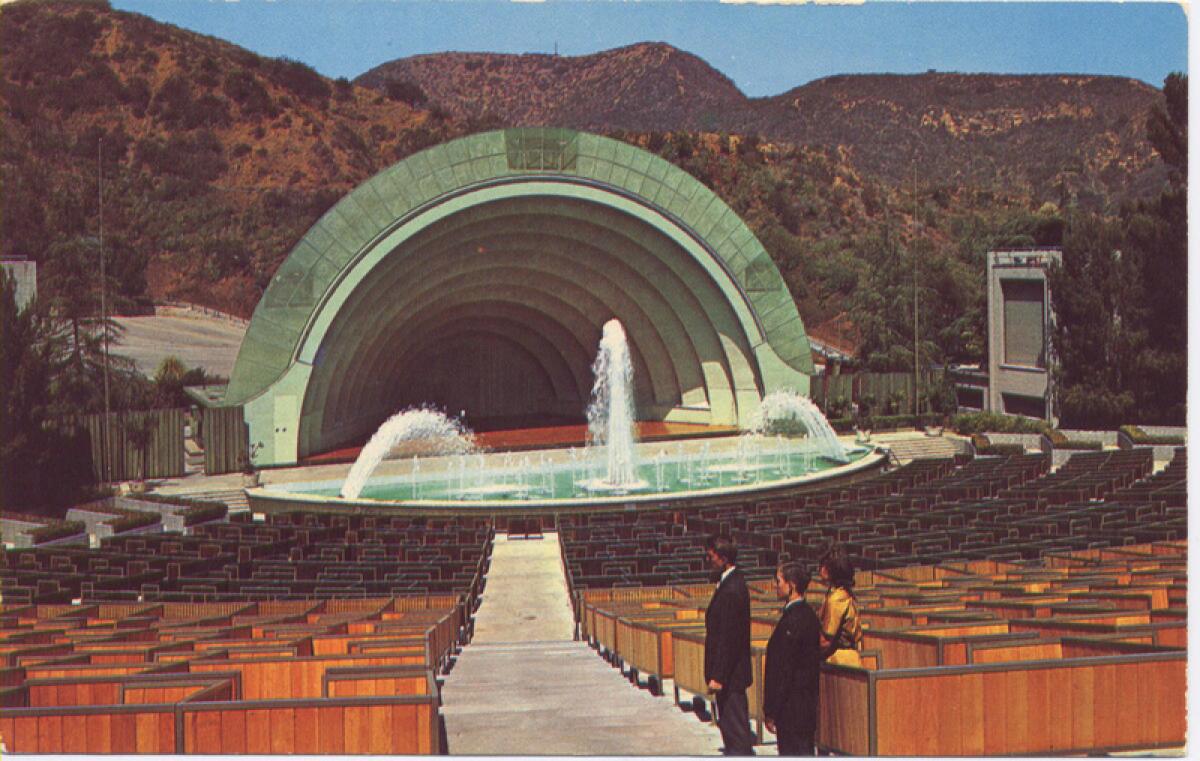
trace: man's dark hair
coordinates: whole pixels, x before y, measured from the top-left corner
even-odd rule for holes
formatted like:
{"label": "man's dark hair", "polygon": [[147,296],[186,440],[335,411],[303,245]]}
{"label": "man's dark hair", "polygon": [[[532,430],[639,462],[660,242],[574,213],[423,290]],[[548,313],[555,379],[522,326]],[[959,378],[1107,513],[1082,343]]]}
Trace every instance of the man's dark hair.
{"label": "man's dark hair", "polygon": [[854,584],[854,568],[844,547],[839,544],[834,544],[822,557],[819,562],[821,566],[828,569],[831,585],[840,586],[848,590],[852,589]]}
{"label": "man's dark hair", "polygon": [[728,536],[721,535],[711,537],[706,541],[705,550],[713,550],[715,554],[724,559],[728,564],[735,565],[737,560],[737,547]]}
{"label": "man's dark hair", "polygon": [[785,581],[794,585],[797,593],[801,595],[805,593],[810,582],[811,577],[810,572],[799,563],[790,561],[779,564],[777,571]]}

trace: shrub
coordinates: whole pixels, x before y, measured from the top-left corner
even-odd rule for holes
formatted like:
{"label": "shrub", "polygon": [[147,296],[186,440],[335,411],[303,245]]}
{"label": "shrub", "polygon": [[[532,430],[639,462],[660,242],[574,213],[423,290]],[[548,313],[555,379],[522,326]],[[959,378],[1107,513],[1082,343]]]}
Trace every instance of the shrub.
{"label": "shrub", "polygon": [[264,115],[272,118],[278,114],[273,102],[265,87],[259,82],[258,78],[249,72],[242,70],[235,70],[226,75],[223,85],[223,90],[227,97],[237,103],[243,115],[249,116],[256,115]]}
{"label": "shrub", "polygon": [[323,77],[310,67],[298,61],[284,57],[268,60],[268,74],[273,81],[303,100],[311,102],[319,102],[327,100],[331,93],[331,87]]}
{"label": "shrub", "polygon": [[126,101],[128,95],[116,74],[104,62],[92,61],[82,72],[69,78],[49,81],[41,90],[43,97],[43,105],[69,113],[82,110],[92,110],[104,107],[113,103]]}
{"label": "shrub", "polygon": [[180,75],[176,74],[169,78],[159,89],[150,102],[149,112],[158,117],[160,121],[169,126],[190,130],[205,126],[226,126],[232,122],[226,100],[207,92],[196,99],[192,99],[192,84]]}
{"label": "shrub", "polygon": [[790,418],[777,418],[769,420],[763,431],[767,435],[798,436],[807,434],[808,430],[802,421],[796,418],[788,417]]}
{"label": "shrub", "polygon": [[348,152],[366,154],[369,150],[366,144],[358,133],[346,123],[339,121],[333,131],[332,141],[334,146]]}
{"label": "shrub", "polygon": [[29,535],[35,545],[75,535],[84,532],[86,527],[84,523],[79,521],[58,521],[30,530]]}
{"label": "shrub", "polygon": [[413,82],[401,79],[388,80],[385,86],[385,92],[390,99],[406,103],[414,107],[418,107],[428,101],[428,97],[421,87]]}
{"label": "shrub", "polygon": [[119,533],[159,523],[161,522],[161,515],[154,513],[135,511],[121,510],[121,517],[109,524],[114,533]]}
{"label": "shrub", "polygon": [[1055,443],[1055,449],[1083,450],[1100,451],[1103,447],[1102,443],[1097,441],[1083,441],[1066,439],[1061,443]]}
{"label": "shrub", "polygon": [[93,45],[100,35],[101,26],[93,13],[86,11],[71,15],[64,13],[66,9],[43,12],[33,3],[6,7],[4,11],[4,23],[0,25],[0,44],[6,52],[5,61],[8,77],[19,82],[69,76],[80,63],[91,57]]}
{"label": "shrub", "polygon": [[990,456],[1008,456],[1024,454],[1024,448],[1019,444],[1008,443],[1004,444],[993,444],[989,443],[982,446],[976,446],[975,450],[977,455]]}
{"label": "shrub", "polygon": [[965,413],[953,416],[950,424],[953,430],[964,435],[982,432],[1011,433],[1045,433],[1053,429],[1046,421],[987,412]]}
{"label": "shrub", "polygon": [[136,115],[143,115],[149,106],[152,95],[150,86],[146,79],[138,76],[131,76],[125,86],[122,100],[131,106]]}
{"label": "shrub", "polygon": [[222,143],[208,130],[201,130],[192,135],[173,134],[165,143],[157,138],[149,137],[139,141],[136,151],[136,160],[158,173],[201,182],[209,182],[220,176],[227,168]]}
{"label": "shrub", "polygon": [[223,504],[211,503],[208,503],[189,508],[181,513],[185,526],[190,526],[224,517],[228,511],[227,506]]}
{"label": "shrub", "polygon": [[1174,435],[1153,435],[1147,433],[1139,427],[1134,425],[1122,425],[1119,430],[1131,439],[1135,445],[1154,446],[1183,446],[1186,442],[1184,436]]}

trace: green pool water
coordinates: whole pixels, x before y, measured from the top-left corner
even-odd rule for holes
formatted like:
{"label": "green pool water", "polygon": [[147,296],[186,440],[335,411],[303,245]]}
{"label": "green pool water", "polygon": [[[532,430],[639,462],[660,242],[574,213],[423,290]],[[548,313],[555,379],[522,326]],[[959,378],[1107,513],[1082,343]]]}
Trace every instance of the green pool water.
{"label": "green pool water", "polygon": [[[784,447],[765,447],[752,452],[738,451],[714,453],[667,454],[665,450],[656,457],[643,458],[637,470],[638,484],[615,486],[603,484],[601,460],[576,457],[548,460],[545,454],[465,455],[442,462],[436,470],[415,461],[409,474],[372,477],[358,499],[393,502],[482,503],[521,503],[568,500],[586,500],[619,497],[663,497],[745,490],[774,486],[859,462],[874,450],[863,447],[847,448],[848,464],[800,448]],[[289,492],[338,499],[342,483],[297,483],[276,487]]]}

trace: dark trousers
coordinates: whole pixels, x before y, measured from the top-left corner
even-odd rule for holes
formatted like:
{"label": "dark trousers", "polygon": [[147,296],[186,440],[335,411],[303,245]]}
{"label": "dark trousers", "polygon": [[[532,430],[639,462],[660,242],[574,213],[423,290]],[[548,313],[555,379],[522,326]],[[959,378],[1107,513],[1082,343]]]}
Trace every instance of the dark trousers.
{"label": "dark trousers", "polygon": [[754,755],[753,747],[754,739],[750,727],[748,701],[745,690],[722,689],[716,693],[716,702],[718,714],[717,722],[722,738],[725,755],[740,756]]}
{"label": "dark trousers", "polygon": [[797,732],[779,723],[777,731],[778,752],[780,756],[813,756],[815,748],[814,737],[815,732]]}

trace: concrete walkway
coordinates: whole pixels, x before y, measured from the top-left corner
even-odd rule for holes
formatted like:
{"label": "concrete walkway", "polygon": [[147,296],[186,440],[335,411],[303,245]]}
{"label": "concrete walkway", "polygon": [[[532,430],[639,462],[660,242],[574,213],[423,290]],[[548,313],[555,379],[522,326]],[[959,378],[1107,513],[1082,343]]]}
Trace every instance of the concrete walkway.
{"label": "concrete walkway", "polygon": [[572,641],[573,621],[556,533],[547,533],[542,540],[509,540],[498,534],[472,643],[465,648],[444,684],[442,703],[451,755],[716,755],[721,745],[717,728],[676,707],[670,697],[654,697],[645,689],[638,689],[583,642]]}

